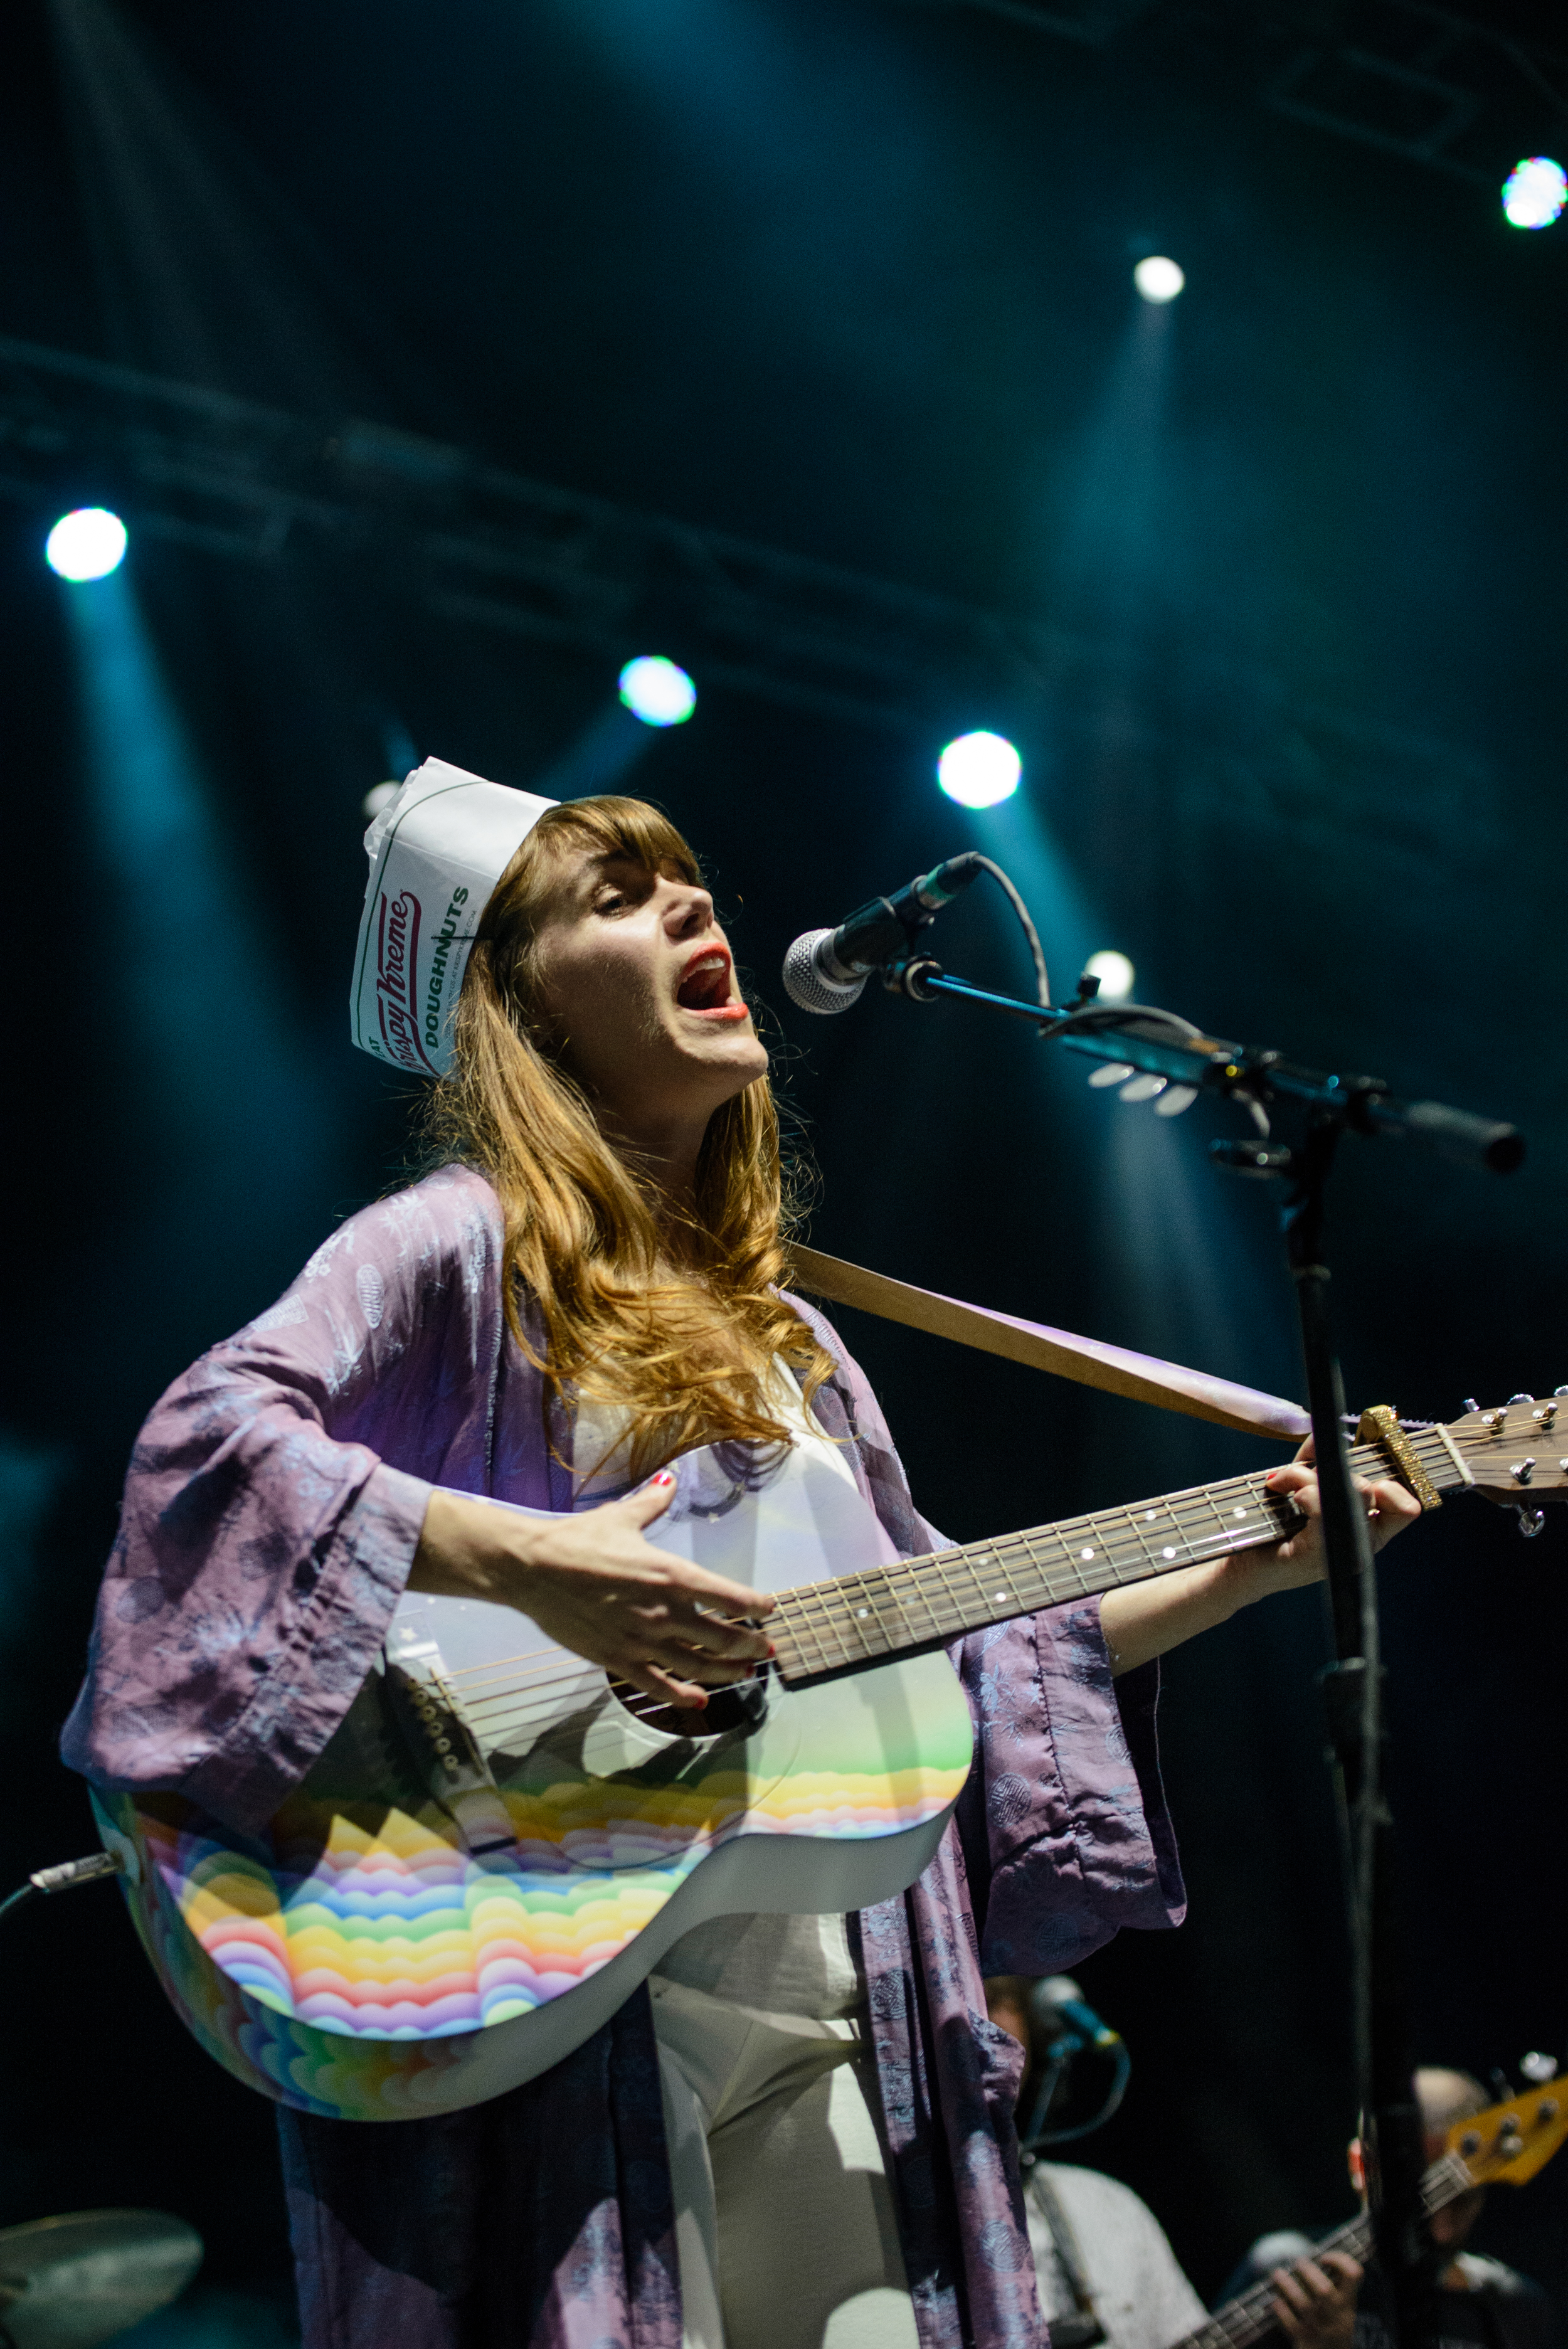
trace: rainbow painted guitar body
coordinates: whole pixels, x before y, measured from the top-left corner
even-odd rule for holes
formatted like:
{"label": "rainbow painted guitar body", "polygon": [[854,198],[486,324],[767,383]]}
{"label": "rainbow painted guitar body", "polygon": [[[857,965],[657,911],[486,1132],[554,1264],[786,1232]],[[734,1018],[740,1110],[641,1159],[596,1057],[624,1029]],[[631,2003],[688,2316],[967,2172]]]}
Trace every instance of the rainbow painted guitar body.
{"label": "rainbow painted guitar body", "polygon": [[[374,1673],[304,1786],[253,1843],[242,1841],[177,1797],[94,1796],[105,1843],[123,1857],[132,1918],[168,1994],[197,2040],[241,2081],[294,2107],[339,2118],[389,2121],[462,2108],[537,2076],[599,2028],[680,1935],[711,1916],[752,1910],[828,1911],[868,1906],[906,1889],[933,1856],[971,1764],[972,1727],[966,1699],[944,1654],[927,1654],[805,1688],[769,1678],[765,1719],[701,1739],[663,1733],[621,1706],[598,1671],[551,1644],[514,1609],[415,1596],[401,1601],[387,1647],[388,1671]],[[873,1514],[834,1467],[798,1452],[758,1490],[737,1485],[719,1454],[698,1451],[677,1462],[677,1497],[650,1536],[668,1550],[766,1591],[882,1567],[893,1554]],[[410,1685],[454,1701],[494,1784],[465,1800],[437,1801],[397,1722],[392,1689]]]}

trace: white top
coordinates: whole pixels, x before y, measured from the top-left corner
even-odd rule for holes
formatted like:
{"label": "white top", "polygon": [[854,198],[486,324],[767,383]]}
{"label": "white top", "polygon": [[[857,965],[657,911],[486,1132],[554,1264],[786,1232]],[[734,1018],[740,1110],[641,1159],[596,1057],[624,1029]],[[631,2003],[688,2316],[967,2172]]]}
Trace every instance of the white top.
{"label": "white top", "polygon": [[1108,2176],[1074,2166],[1041,2162],[1026,2174],[1026,2204],[1043,2312],[1049,2324],[1075,2313],[1075,2299],[1047,2219],[1033,2189],[1042,2170],[1072,2232],[1079,2265],[1109,2349],[1169,2349],[1207,2321],[1207,2311],[1181,2269],[1165,2234],[1152,2212],[1130,2189]]}
{"label": "white top", "polygon": [[[822,2026],[822,2035],[842,2035],[828,2027],[851,2015],[861,2003],[863,1985],[849,1948],[846,1921],[842,1915],[758,1912],[717,1918],[692,1929],[665,1953],[654,1977],[667,1979],[784,2027]],[[583,1397],[577,1402],[573,1432],[573,1469],[576,1506],[626,1489],[625,1436],[630,1414],[623,1408]],[[799,1386],[781,1357],[775,1360],[768,1401],[789,1430],[791,1444],[826,1461],[853,1486],[855,1480],[844,1451],[807,1411]]]}

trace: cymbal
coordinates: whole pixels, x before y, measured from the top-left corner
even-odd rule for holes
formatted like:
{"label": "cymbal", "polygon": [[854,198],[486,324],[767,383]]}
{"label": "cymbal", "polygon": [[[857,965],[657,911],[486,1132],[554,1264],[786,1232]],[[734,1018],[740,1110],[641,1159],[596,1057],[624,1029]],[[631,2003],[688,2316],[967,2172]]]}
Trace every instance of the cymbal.
{"label": "cymbal", "polygon": [[109,2209],[61,2215],[0,2230],[0,2340],[17,2349],[96,2349],[178,2296],[201,2265],[204,2247],[195,2229],[176,2217],[154,2210]]}

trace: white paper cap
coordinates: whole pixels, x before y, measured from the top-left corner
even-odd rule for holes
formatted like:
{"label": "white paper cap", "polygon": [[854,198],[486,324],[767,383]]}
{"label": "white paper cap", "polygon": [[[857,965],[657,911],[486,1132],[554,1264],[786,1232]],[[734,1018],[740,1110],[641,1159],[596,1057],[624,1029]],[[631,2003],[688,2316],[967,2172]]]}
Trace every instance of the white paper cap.
{"label": "white paper cap", "polygon": [[431,1075],[445,1075],[451,1064],[451,1022],[474,936],[493,889],[521,841],[554,802],[489,781],[431,758],[412,772],[364,834],[370,871],[359,931],[351,998],[351,1031],[354,1043],[387,1065]]}

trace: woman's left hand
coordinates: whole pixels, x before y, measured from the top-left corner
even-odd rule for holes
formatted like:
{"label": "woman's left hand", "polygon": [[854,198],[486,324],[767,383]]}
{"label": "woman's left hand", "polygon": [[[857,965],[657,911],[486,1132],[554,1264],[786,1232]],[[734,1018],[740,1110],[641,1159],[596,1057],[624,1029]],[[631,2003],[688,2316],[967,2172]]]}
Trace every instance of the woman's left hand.
{"label": "woman's left hand", "polygon": [[[1236,1604],[1321,1579],[1327,1571],[1321,1521],[1322,1506],[1312,1436],[1303,1442],[1294,1462],[1271,1471],[1265,1480],[1272,1494],[1289,1498],[1306,1515],[1307,1523],[1286,1539],[1275,1545],[1237,1554],[1225,1563],[1236,1584],[1253,1586],[1238,1592]],[[1376,1552],[1422,1514],[1420,1505],[1405,1486],[1392,1477],[1354,1480],[1366,1509],[1371,1547]]]}
{"label": "woman's left hand", "polygon": [[[1258,1600],[1323,1578],[1326,1567],[1321,1524],[1321,1503],[1311,1437],[1306,1438],[1294,1462],[1271,1472],[1266,1480],[1270,1492],[1291,1500],[1304,1513],[1307,1522],[1282,1541],[1169,1572],[1109,1591],[1101,1600],[1100,1621],[1115,1675],[1158,1657]],[[1356,1481],[1367,1514],[1372,1547],[1378,1549],[1421,1514],[1419,1503],[1394,1478]]]}

